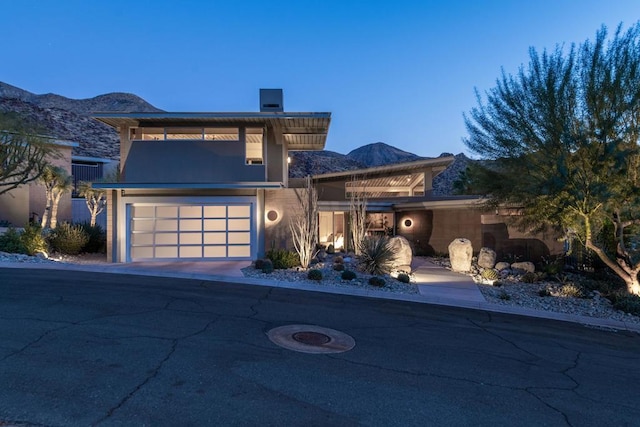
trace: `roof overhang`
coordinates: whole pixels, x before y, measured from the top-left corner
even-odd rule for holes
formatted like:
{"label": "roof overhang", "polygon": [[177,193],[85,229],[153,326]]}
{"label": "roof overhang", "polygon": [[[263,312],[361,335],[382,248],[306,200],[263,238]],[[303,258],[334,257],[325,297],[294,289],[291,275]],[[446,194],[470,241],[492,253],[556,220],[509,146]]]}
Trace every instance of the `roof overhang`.
{"label": "roof overhang", "polygon": [[483,197],[477,196],[462,196],[460,197],[453,197],[445,199],[427,200],[416,202],[406,202],[394,204],[394,210],[399,211],[422,209],[434,210],[439,209],[450,209],[463,208],[468,209],[472,208],[477,209],[482,209],[486,201]]}
{"label": "roof overhang", "polygon": [[331,119],[331,113],[325,112],[257,112],[241,113],[235,112],[189,113],[176,113],[158,112],[156,113],[96,113],[92,116],[97,120],[107,125],[115,128],[149,126],[173,126],[177,127],[186,126],[229,125],[262,126],[267,125],[271,127],[282,136],[290,151],[324,150]]}
{"label": "roof overhang", "polygon": [[441,157],[410,162],[406,162],[381,166],[322,174],[312,176],[312,180],[320,180],[349,177],[371,178],[382,175],[389,174],[407,173],[424,170],[430,168],[435,172],[441,172],[455,160],[455,156]]}
{"label": "roof overhang", "polygon": [[92,183],[93,188],[102,189],[140,189],[167,190],[218,189],[279,189],[284,187],[284,183],[268,182],[239,182],[237,183]]}

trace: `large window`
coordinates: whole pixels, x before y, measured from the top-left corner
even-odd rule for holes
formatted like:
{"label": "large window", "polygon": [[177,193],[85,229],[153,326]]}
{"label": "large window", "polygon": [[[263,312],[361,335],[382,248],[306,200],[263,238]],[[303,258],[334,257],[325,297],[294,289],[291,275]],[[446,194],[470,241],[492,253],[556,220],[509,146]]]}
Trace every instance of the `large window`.
{"label": "large window", "polygon": [[344,212],[319,212],[319,243],[324,246],[333,245],[336,251],[345,247],[345,216]]}
{"label": "large window", "polygon": [[246,128],[245,140],[246,152],[246,164],[263,164],[263,145],[264,137],[263,139],[264,132],[264,128]]}
{"label": "large window", "polygon": [[240,141],[239,127],[209,127],[205,128],[189,127],[142,127],[131,129],[130,140],[196,140],[219,141]]}

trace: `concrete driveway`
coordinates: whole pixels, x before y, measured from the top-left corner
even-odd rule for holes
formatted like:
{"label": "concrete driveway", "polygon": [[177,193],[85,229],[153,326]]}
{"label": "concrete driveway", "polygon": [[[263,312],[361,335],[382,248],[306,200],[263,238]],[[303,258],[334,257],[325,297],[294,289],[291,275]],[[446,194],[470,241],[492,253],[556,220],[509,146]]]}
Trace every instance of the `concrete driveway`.
{"label": "concrete driveway", "polygon": [[[48,425],[423,425],[637,425],[640,415],[637,397],[640,391],[640,336],[630,332],[608,332],[567,323],[447,307],[217,282],[82,272],[0,268],[0,424]],[[355,339],[355,347],[347,352],[326,355],[295,352],[275,345],[265,334],[274,328],[291,324],[316,325],[344,332]]]}

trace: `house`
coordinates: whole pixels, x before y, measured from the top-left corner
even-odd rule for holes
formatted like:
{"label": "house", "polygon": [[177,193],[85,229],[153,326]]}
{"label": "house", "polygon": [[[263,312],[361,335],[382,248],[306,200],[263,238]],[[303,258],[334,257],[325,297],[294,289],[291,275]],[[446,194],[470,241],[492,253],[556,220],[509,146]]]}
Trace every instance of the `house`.
{"label": "house", "polygon": [[120,137],[120,178],[118,183],[97,183],[94,187],[107,189],[107,258],[115,263],[145,260],[250,260],[264,254],[266,246],[265,206],[278,196],[278,191],[288,188],[288,152],[292,150],[324,150],[332,114],[325,112],[284,112],[281,89],[260,89],[260,112],[230,113],[107,113],[93,115],[96,119],[118,130]]}
{"label": "house", "polygon": [[[45,189],[43,185],[36,180],[0,195],[0,221],[7,222],[16,227],[21,227],[27,224],[30,220],[38,222],[44,211],[46,202]],[[51,157],[49,161],[52,165],[61,167],[69,174],[71,174],[71,162],[73,148],[78,147],[78,143],[59,139],[51,137],[42,136],[41,138],[54,147],[56,155]],[[62,195],[58,207],[58,222],[71,221],[72,217],[71,200],[71,196],[68,192],[67,194]]]}

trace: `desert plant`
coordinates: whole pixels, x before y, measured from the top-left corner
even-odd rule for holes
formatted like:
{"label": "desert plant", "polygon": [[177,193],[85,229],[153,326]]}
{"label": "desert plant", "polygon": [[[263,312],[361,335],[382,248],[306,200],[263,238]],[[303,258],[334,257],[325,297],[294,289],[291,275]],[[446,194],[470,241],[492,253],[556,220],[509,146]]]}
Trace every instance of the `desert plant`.
{"label": "desert plant", "polygon": [[327,254],[334,254],[335,252],[335,248],[333,244],[329,244],[326,250]]}
{"label": "desert plant", "polygon": [[106,207],[106,190],[93,188],[91,182],[81,181],[77,188],[79,196],[84,197],[86,205],[90,213],[90,225],[95,227],[97,217]]}
{"label": "desert plant", "polygon": [[346,270],[342,272],[341,276],[342,280],[352,280],[356,278],[357,276],[355,272],[351,270]]}
{"label": "desert plant", "polygon": [[28,254],[27,249],[22,241],[20,233],[13,227],[9,227],[4,234],[0,235],[0,251],[10,253]]}
{"label": "desert plant", "polygon": [[43,228],[48,226],[54,230],[57,226],[57,213],[60,200],[62,195],[70,191],[73,183],[72,178],[65,169],[57,166],[47,165],[39,179],[45,188],[45,194],[46,200],[45,209],[42,216],[41,225]]}
{"label": "desert plant", "polygon": [[568,283],[561,286],[559,290],[559,295],[563,297],[584,298],[586,296],[584,291],[579,285],[572,283]]}
{"label": "desert plant", "polygon": [[541,297],[546,297],[551,296],[551,293],[548,288],[543,288],[538,291],[538,295]]}
{"label": "desert plant", "polygon": [[378,237],[371,237],[365,238],[360,246],[361,248],[359,259],[360,268],[365,272],[369,274],[380,275],[389,273],[393,268],[396,257],[392,247],[389,243],[389,238],[383,235]]}
{"label": "desert plant", "polygon": [[344,264],[337,263],[339,264],[333,264],[333,270],[338,271],[344,271],[345,269],[345,268]]}
{"label": "desert plant", "polygon": [[318,281],[322,280],[323,276],[321,271],[317,269],[312,269],[311,271],[310,269],[307,275],[307,278],[310,280]]}
{"label": "desert plant", "polygon": [[612,303],[614,308],[633,315],[640,316],[640,297],[635,295],[629,295],[618,292],[610,295],[609,298]]}
{"label": "desert plant", "polygon": [[383,287],[385,284],[386,283],[384,279],[380,277],[376,276],[372,276],[368,281],[369,285],[377,287]]}
{"label": "desert plant", "polygon": [[272,261],[274,269],[286,269],[295,267],[300,265],[300,260],[299,255],[295,252],[290,251],[283,249],[271,249],[266,253],[266,257]]}
{"label": "desert plant", "polygon": [[305,180],[306,185],[300,189],[294,189],[298,202],[298,206],[291,215],[290,220],[289,227],[294,245],[300,264],[304,268],[308,268],[316,252],[318,221],[318,195],[310,176],[307,176]]}
{"label": "desert plant", "polygon": [[511,297],[507,292],[503,290],[503,292],[502,290],[498,296],[498,298],[502,300],[507,301],[511,299]]}
{"label": "desert plant", "polygon": [[335,256],[333,260],[334,263],[336,264],[340,264],[344,263],[344,260],[342,256]]}
{"label": "desert plant", "polygon": [[54,250],[63,254],[72,255],[78,254],[89,241],[89,237],[82,227],[79,225],[73,225],[65,222],[60,225],[53,231],[49,237],[49,242]]}
{"label": "desert plant", "polygon": [[530,272],[527,272],[520,277],[520,281],[524,283],[534,283],[538,280],[538,276],[534,273]]}
{"label": "desert plant", "polygon": [[30,255],[34,255],[39,252],[44,252],[45,254],[48,250],[48,246],[45,238],[42,233],[42,229],[39,225],[35,224],[29,224],[25,226],[23,233],[21,233],[20,238],[27,252],[26,253]]}
{"label": "desert plant", "polygon": [[265,261],[264,259],[257,259],[254,264],[254,268],[258,270],[260,270],[263,268]]}
{"label": "desert plant", "polygon": [[399,273],[397,277],[395,278],[399,281],[403,283],[410,283],[410,277],[408,274],[404,273]]}
{"label": "desert plant", "polygon": [[100,225],[96,224],[92,226],[90,222],[83,222],[79,224],[87,234],[89,236],[89,240],[85,246],[83,247],[82,251],[88,253],[94,253],[105,252],[106,248],[106,234]]}
{"label": "desert plant", "polygon": [[487,268],[488,269],[484,269],[481,273],[481,277],[484,279],[492,281],[496,280],[500,277],[498,273],[495,269],[491,269]]}
{"label": "desert plant", "polygon": [[262,259],[262,265],[261,269],[263,273],[268,274],[272,273],[274,270],[274,266],[272,261],[268,259],[264,259],[263,261]]}

